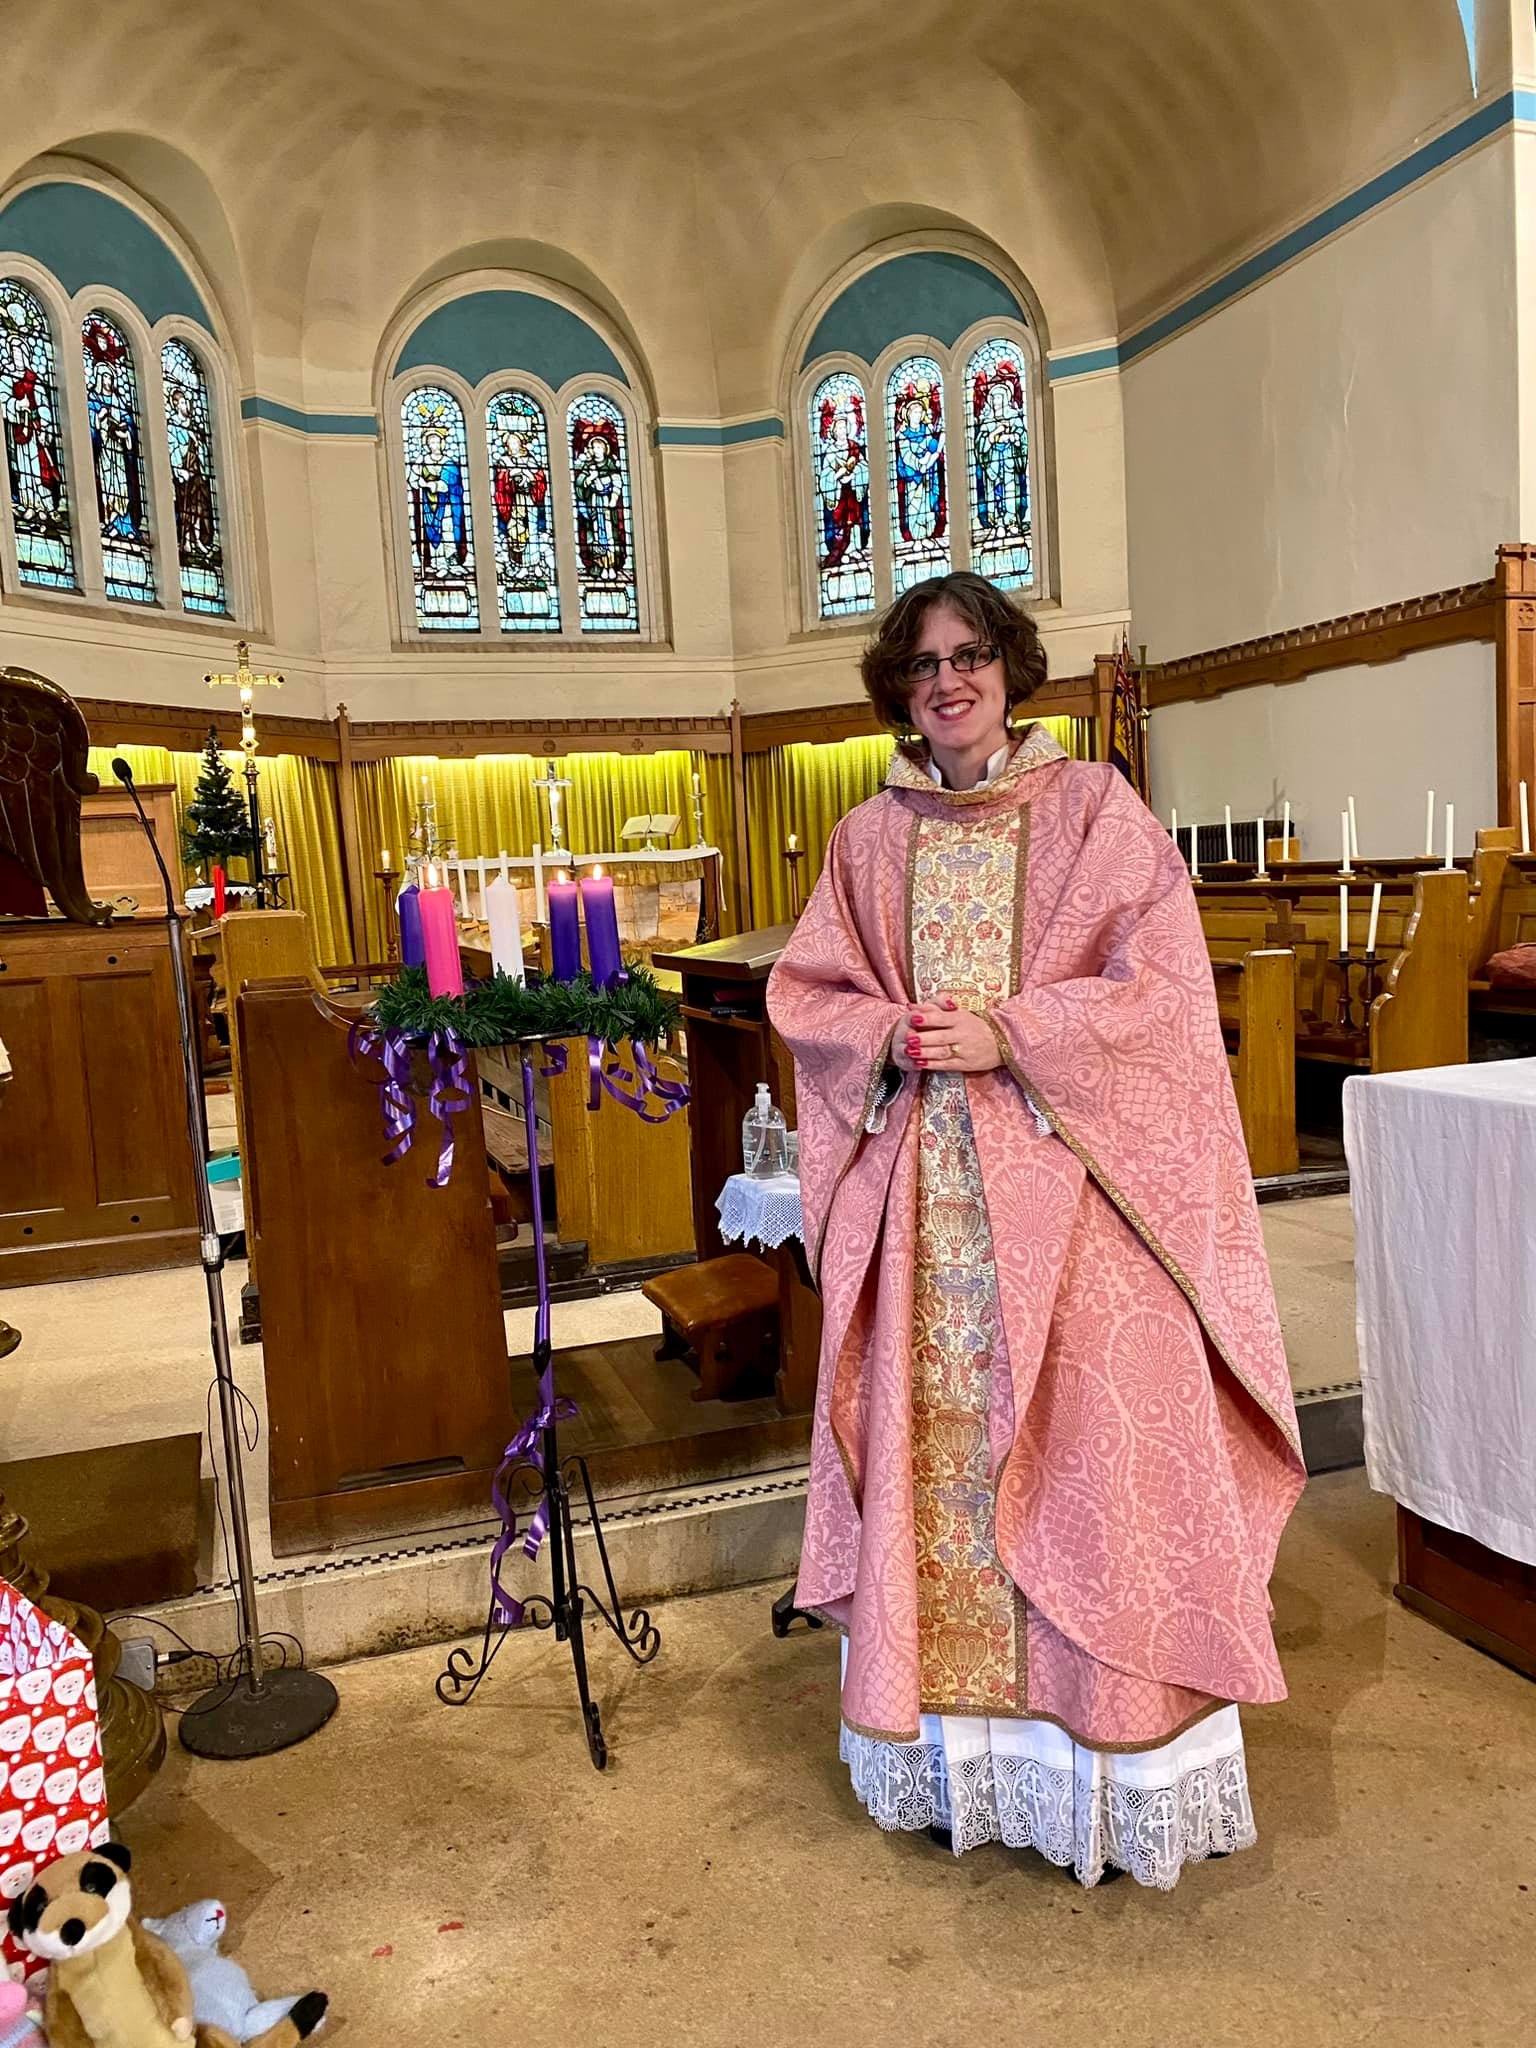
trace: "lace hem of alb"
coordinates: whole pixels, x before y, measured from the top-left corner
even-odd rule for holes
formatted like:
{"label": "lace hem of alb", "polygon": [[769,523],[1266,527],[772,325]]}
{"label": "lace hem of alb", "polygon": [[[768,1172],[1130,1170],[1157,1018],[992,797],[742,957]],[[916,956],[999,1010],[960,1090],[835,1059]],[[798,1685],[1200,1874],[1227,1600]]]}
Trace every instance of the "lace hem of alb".
{"label": "lace hem of alb", "polygon": [[717,1202],[722,1239],[728,1243],[739,1241],[755,1243],[764,1249],[776,1249],[803,1233],[803,1211],[800,1183],[794,1175],[777,1175],[769,1179],[754,1179],[739,1174],[728,1180]]}
{"label": "lace hem of alb", "polygon": [[1173,1889],[1184,1863],[1253,1846],[1257,1840],[1242,1749],[1184,1773],[1165,1786],[1135,1787],[1107,1779],[1085,1784],[1072,1769],[1050,1767],[1030,1757],[985,1753],[950,1766],[941,1744],[883,1742],[855,1734],[843,1726],[839,1747],[856,1793],[873,1819],[886,1831],[950,1828],[956,1853],[992,1842],[1035,1850],[1091,1887],[1109,1865],[1125,1871],[1146,1887]]}

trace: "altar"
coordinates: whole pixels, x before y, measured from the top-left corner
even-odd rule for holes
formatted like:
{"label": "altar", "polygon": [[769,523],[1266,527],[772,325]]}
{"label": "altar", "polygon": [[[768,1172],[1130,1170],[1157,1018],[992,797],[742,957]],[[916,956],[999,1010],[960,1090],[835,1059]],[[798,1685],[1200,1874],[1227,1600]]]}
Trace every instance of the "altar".
{"label": "altar", "polygon": [[1357,1238],[1358,1324],[1366,1461],[1371,1484],[1399,1503],[1399,1599],[1441,1625],[1536,1677],[1536,1364],[1530,1339],[1536,1291],[1536,1059],[1352,1078],[1344,1088],[1345,1128]]}

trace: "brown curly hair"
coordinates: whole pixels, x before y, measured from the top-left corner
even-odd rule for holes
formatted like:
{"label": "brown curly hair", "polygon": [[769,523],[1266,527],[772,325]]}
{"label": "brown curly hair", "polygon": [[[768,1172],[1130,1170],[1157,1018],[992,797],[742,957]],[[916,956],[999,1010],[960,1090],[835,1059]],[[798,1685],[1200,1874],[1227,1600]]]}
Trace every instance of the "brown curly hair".
{"label": "brown curly hair", "polygon": [[935,604],[946,604],[972,627],[978,639],[996,645],[1004,665],[1007,702],[1010,715],[1033,695],[1046,678],[1047,660],[1034,619],[985,578],[964,570],[918,582],[899,596],[882,617],[860,663],[863,685],[880,720],[908,745],[914,743],[909,707],[913,686],[904,679],[904,669],[915,653],[927,613]]}

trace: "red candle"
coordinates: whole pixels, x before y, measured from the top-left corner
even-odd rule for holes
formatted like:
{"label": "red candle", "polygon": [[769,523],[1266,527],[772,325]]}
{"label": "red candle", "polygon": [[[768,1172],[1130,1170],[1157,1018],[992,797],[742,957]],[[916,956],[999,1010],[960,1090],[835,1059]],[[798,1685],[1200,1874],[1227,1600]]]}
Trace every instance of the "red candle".
{"label": "red candle", "polygon": [[424,873],[425,886],[419,890],[418,907],[429,987],[432,996],[462,996],[464,989],[462,966],[451,889],[439,884],[439,869],[429,866]]}
{"label": "red candle", "polygon": [[588,958],[592,977],[598,987],[609,987],[623,972],[613,881],[598,867],[580,881],[582,911],[586,927]]}
{"label": "red candle", "polygon": [[226,903],[226,878],[225,871],[221,865],[215,863],[212,868],[213,904],[213,914],[216,919],[222,918],[225,913]]}

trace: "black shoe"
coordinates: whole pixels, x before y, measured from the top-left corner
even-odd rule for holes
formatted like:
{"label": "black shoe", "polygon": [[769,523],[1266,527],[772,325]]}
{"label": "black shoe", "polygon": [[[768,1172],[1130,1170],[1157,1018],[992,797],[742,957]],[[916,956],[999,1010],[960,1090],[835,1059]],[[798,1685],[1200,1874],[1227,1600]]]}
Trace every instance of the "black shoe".
{"label": "black shoe", "polygon": [[930,1842],[935,1846],[953,1854],[953,1836],[951,1828],[937,1824],[931,1824],[926,1831]]}

